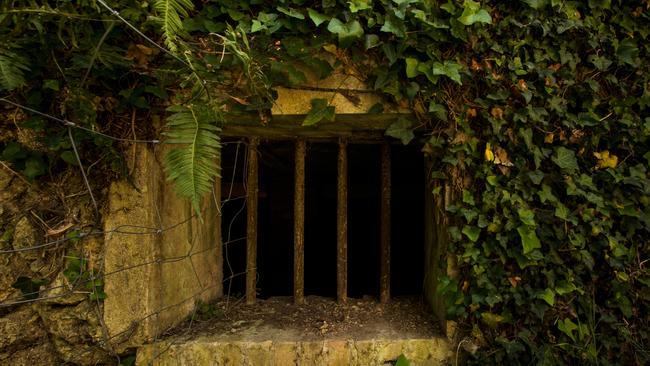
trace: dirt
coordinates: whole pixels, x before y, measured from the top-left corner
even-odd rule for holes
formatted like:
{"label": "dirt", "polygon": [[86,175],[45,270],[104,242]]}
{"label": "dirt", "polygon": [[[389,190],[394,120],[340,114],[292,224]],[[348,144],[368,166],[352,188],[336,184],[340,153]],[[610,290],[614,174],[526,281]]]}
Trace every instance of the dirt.
{"label": "dirt", "polygon": [[[330,298],[307,296],[305,305],[294,305],[291,297],[275,297],[265,300],[259,300],[253,305],[245,305],[242,299],[226,298],[203,308],[192,320],[185,323],[167,334],[187,338],[194,338],[206,335],[220,335],[237,339],[257,339],[262,334],[266,336],[276,331],[275,336],[295,340],[341,339],[402,338],[428,338],[440,335],[436,320],[428,311],[421,298],[408,297],[394,298],[387,304],[381,304],[372,298],[356,299],[348,299],[348,304],[342,305]],[[204,319],[210,315],[212,319]]]}

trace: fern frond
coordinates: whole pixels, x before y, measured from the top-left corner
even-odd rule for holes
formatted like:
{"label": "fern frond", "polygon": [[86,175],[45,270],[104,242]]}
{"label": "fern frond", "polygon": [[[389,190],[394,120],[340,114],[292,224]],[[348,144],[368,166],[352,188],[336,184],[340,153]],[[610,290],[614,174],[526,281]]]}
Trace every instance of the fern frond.
{"label": "fern frond", "polygon": [[189,199],[196,213],[200,216],[200,202],[204,195],[211,191],[214,180],[219,174],[220,140],[218,133],[220,129],[216,124],[218,116],[210,106],[204,105],[186,106],[172,106],[167,110],[175,113],[168,117],[166,122],[167,130],[165,143],[169,144],[182,145],[169,151],[165,159],[165,170],[169,181],[173,181],[177,192],[181,197]]}
{"label": "fern frond", "polygon": [[15,89],[25,84],[24,71],[28,71],[27,61],[24,57],[20,56],[14,52],[0,48],[0,90],[10,90]]}
{"label": "fern frond", "polygon": [[164,42],[168,49],[173,52],[177,52],[177,47],[176,43],[178,36],[183,33],[183,29],[181,17],[188,17],[188,11],[193,9],[193,4],[192,0],[154,0],[153,7],[158,13],[158,15],[155,19],[159,21],[162,29]]}

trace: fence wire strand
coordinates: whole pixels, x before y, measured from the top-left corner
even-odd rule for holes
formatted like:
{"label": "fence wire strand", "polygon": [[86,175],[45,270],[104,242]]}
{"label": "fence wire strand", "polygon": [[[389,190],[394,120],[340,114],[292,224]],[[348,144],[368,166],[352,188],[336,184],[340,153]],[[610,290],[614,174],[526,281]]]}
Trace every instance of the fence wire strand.
{"label": "fence wire strand", "polygon": [[[130,339],[144,323],[153,319],[155,332],[153,343],[159,342],[162,336],[167,334],[169,324],[161,322],[161,314],[175,308],[185,306],[189,302],[197,303],[206,297],[205,294],[220,289],[226,299],[225,312],[238,301],[229,301],[233,285],[233,280],[245,275],[246,271],[236,273],[228,253],[233,245],[245,246],[247,236],[235,236],[233,227],[246,207],[246,172],[248,161],[246,141],[227,141],[222,146],[233,145],[234,155],[230,176],[221,179],[225,182],[229,182],[229,188],[219,203],[213,190],[212,196],[216,214],[221,217],[225,206],[234,205],[235,211],[228,221],[220,225],[227,230],[222,241],[213,243],[205,247],[198,248],[195,235],[188,243],[188,247],[179,255],[156,256],[152,259],[130,264],[108,271],[104,270],[104,255],[100,256],[102,271],[97,272],[89,266],[90,254],[82,250],[76,259],[81,260],[82,264],[73,281],[67,280],[63,284],[44,286],[35,291],[23,292],[17,297],[5,299],[0,303],[0,309],[27,305],[41,302],[55,304],[57,300],[81,294],[87,295],[98,291],[96,284],[100,281],[104,283],[117,275],[135,271],[147,266],[164,266],[171,263],[186,261],[191,271],[191,278],[196,284],[196,291],[177,302],[166,305],[161,298],[156,308],[113,334],[104,322],[102,300],[97,296],[83,301],[90,301],[98,318],[101,329],[101,340],[95,345],[91,345],[80,354],[96,351],[98,346],[111,356],[120,364],[121,358],[117,351],[119,347]],[[60,235],[74,231],[75,235],[64,236],[26,247],[0,249],[0,256],[17,255],[31,251],[42,251],[46,256],[48,252],[61,251],[68,254],[71,249],[83,248],[84,241],[90,238],[107,238],[112,235],[149,236],[163,245],[175,245],[167,239],[174,229],[197,222],[197,214],[189,211],[183,219],[165,226],[158,205],[147,209],[155,212],[157,226],[128,223],[109,228],[99,229],[96,224],[72,226]],[[212,255],[223,255],[223,262],[226,266],[219,267],[221,282],[202,275],[194,263],[198,256]],[[86,190],[91,197],[93,209],[99,215],[99,203],[96,201],[92,186],[88,180],[71,131],[79,126],[67,123],[70,140],[75,152]],[[192,331],[198,309],[196,305],[191,312],[184,328],[175,330],[175,335],[187,335]],[[176,343],[172,340],[163,349],[157,350],[152,362],[169,350]],[[244,195],[237,195],[234,188],[241,181],[244,188]],[[155,285],[162,289],[166,285],[161,277]],[[114,138],[121,141],[136,142],[156,142],[158,141],[130,140]],[[64,270],[64,264],[60,264],[58,268],[57,275]],[[62,260],[74,257],[69,255],[63,255]],[[201,214],[209,213],[205,207]],[[222,228],[210,228],[215,231]],[[0,101],[8,102],[3,97]]]}

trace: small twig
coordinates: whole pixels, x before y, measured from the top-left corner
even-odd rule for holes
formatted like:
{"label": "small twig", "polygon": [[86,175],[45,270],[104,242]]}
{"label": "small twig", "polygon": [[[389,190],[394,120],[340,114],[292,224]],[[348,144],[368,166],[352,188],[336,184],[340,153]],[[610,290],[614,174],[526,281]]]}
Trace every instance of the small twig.
{"label": "small twig", "polygon": [[74,140],[71,127],[68,127],[68,133],[69,137],[76,159],[81,171],[84,182],[86,186],[94,207],[97,214],[98,212],[98,205],[93,194],[84,169],[78,153],[75,141]]}
{"label": "small twig", "polygon": [[112,30],[116,22],[111,22],[108,27],[98,42],[91,57],[90,61],[85,74],[80,84],[80,88],[82,88],[86,81],[89,75],[97,57],[100,49],[104,42],[107,37]]}
{"label": "small twig", "polygon": [[7,165],[4,162],[0,161],[0,165],[12,173],[20,179],[25,183],[31,186],[32,184],[23,177],[23,176],[12,169]]}
{"label": "small twig", "polygon": [[31,210],[30,209],[30,214],[34,216],[37,220],[47,228],[47,231],[51,231],[52,230],[50,226],[41,218],[35,213]]}

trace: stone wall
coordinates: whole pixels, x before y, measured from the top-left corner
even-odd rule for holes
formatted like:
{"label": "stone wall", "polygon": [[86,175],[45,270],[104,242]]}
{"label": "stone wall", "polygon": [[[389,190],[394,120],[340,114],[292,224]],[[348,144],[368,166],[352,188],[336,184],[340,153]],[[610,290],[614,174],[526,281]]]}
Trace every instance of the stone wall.
{"label": "stone wall", "polygon": [[208,302],[222,294],[221,247],[219,236],[220,220],[214,196],[206,201],[200,217],[195,214],[187,202],[177,197],[171,184],[166,183],[161,162],[166,151],[163,147],[155,150],[140,145],[136,151],[135,166],[131,181],[120,181],[112,183],[109,189],[107,211],[104,216],[105,246],[104,270],[107,275],[105,284],[104,319],[111,342],[120,350],[145,343],[185,319],[192,311],[198,301]]}
{"label": "stone wall", "polygon": [[[94,222],[94,210],[86,194],[78,194],[83,183],[75,172],[67,172],[56,177],[55,183],[39,185],[35,182],[28,182],[3,165],[0,169],[0,364],[23,365],[56,365],[64,363],[90,365],[115,362],[109,350],[101,346],[104,339],[100,324],[101,302],[91,301],[86,283],[91,273],[100,273],[102,238],[93,235],[80,240],[75,240],[75,233],[87,232]],[[71,259],[83,258],[84,264],[73,271],[84,271],[86,275],[75,277],[71,272]],[[32,248],[49,242],[53,244]]]}

